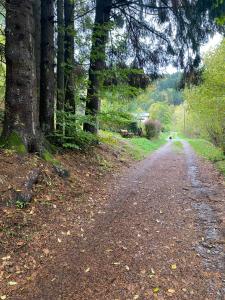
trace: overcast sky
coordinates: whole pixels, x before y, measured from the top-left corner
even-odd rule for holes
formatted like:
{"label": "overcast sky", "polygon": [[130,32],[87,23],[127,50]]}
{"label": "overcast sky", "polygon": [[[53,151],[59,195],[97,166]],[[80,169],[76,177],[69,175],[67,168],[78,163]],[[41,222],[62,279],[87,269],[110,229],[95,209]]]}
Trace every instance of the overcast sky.
{"label": "overcast sky", "polygon": [[[222,35],[221,35],[217,33],[217,34],[213,35],[215,36],[209,40],[209,42],[201,47],[201,55],[204,56],[204,54],[211,50],[212,50],[217,46],[218,46],[220,42],[221,42],[223,38]],[[165,69],[166,73],[171,74],[177,72],[177,69],[170,65],[171,66],[169,66]]]}

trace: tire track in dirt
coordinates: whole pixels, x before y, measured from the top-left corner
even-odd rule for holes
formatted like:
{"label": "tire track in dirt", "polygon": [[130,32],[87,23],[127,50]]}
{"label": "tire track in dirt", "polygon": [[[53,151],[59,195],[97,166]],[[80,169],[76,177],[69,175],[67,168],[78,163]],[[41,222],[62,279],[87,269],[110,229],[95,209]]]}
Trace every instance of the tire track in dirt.
{"label": "tire track in dirt", "polygon": [[204,234],[202,238],[202,242],[198,244],[196,249],[203,259],[205,265],[208,270],[214,272],[220,272],[219,283],[217,277],[213,278],[210,284],[210,289],[217,291],[215,297],[216,300],[221,300],[225,299],[225,257],[224,236],[220,228],[220,221],[218,218],[215,208],[210,201],[213,197],[221,198],[222,199],[224,195],[220,194],[220,192],[215,187],[206,185],[198,178],[199,170],[197,164],[195,155],[193,151],[187,142],[183,142],[185,152],[187,159],[188,171],[189,179],[191,183],[193,190],[193,199],[195,200],[193,204],[193,208],[197,211],[199,219],[199,226],[204,230]]}

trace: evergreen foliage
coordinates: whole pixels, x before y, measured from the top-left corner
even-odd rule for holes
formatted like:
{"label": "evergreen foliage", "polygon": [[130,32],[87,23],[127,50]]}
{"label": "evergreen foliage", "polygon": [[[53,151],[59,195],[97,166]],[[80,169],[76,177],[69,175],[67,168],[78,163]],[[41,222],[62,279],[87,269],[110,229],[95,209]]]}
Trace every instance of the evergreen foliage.
{"label": "evergreen foliage", "polygon": [[[187,78],[179,73],[163,77],[161,73],[162,68],[169,64],[183,68],[185,74],[189,74],[192,79],[194,74],[201,74],[198,68],[201,60],[199,48],[215,31],[224,32],[224,1],[210,0],[205,1],[201,0],[160,1],[148,0],[139,1],[109,0],[84,1],[70,0],[47,1],[42,0],[0,1],[0,110],[2,119],[5,106],[3,138],[8,139],[14,131],[19,134],[27,152],[41,152],[45,148],[46,138],[66,148],[83,148],[85,143],[90,146],[98,137],[87,134],[82,130],[96,134],[99,127],[109,130],[117,131],[123,128],[133,129],[138,111],[149,111],[153,119],[161,121],[163,128],[170,128],[172,107],[182,104],[183,99],[179,89],[181,77],[186,80]],[[218,125],[214,135],[223,134]],[[5,101],[1,101],[5,92],[5,77],[7,77]],[[202,77],[205,82],[210,81],[206,77],[207,69]],[[5,40],[4,31],[6,25],[6,48],[4,49]],[[17,30],[21,29],[24,34],[19,34]],[[188,101],[191,109],[192,104]],[[5,54],[7,59],[5,64]]]}

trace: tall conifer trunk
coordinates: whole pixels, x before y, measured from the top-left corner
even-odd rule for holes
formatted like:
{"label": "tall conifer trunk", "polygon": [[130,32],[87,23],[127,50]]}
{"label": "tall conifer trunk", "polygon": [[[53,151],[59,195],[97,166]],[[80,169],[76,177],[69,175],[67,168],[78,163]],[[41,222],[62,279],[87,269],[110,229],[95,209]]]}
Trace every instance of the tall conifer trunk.
{"label": "tall conifer trunk", "polygon": [[41,3],[41,53],[40,90],[40,121],[41,127],[46,136],[52,133],[54,129],[54,118],[55,96],[55,87],[54,64],[55,55],[54,44],[54,0],[42,0]]}
{"label": "tall conifer trunk", "polygon": [[34,20],[35,24],[35,51],[36,69],[37,87],[38,106],[38,110],[39,109],[40,101],[40,71],[41,53],[41,0],[37,0],[33,1]]}
{"label": "tall conifer trunk", "polygon": [[75,30],[74,25],[74,0],[66,0],[64,1],[65,23],[65,109],[68,111],[75,113],[76,109],[75,98],[75,88],[74,67],[74,34]]}
{"label": "tall conifer trunk", "polygon": [[84,123],[84,130],[92,133],[96,134],[98,130],[98,125],[97,116],[100,110],[100,102],[99,93],[101,82],[101,71],[105,69],[106,49],[106,45],[108,37],[109,29],[110,14],[112,7],[112,0],[97,0],[96,7],[96,13],[95,20],[92,37],[92,46],[90,58],[89,79],[89,84],[87,93],[86,108],[86,115],[92,118],[92,124],[88,123]]}
{"label": "tall conifer trunk", "polygon": [[65,78],[64,73],[64,39],[65,35],[64,16],[64,0],[57,0],[57,29],[58,33],[57,44],[57,109],[60,111],[64,111],[64,103],[65,99],[64,82]]}
{"label": "tall conifer trunk", "polygon": [[35,34],[33,7],[33,0],[6,0],[6,44],[5,48],[6,62],[6,88],[5,111],[5,115],[3,131],[1,142],[5,145],[13,148],[21,152],[32,152],[40,150],[41,138],[39,127],[39,116],[38,111],[36,71],[35,42],[34,38]]}

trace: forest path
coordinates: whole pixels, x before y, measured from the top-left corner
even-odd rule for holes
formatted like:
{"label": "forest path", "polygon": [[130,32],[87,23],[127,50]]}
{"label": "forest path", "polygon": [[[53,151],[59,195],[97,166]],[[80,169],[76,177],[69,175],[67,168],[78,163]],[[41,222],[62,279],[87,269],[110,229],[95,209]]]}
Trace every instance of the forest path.
{"label": "forest path", "polygon": [[170,142],[152,155],[124,172],[112,184],[109,190],[109,199],[89,229],[84,231],[83,237],[73,239],[65,245],[64,251],[58,254],[53,263],[44,268],[42,273],[38,275],[33,285],[21,291],[21,295],[15,295],[10,299],[54,300],[61,299],[94,300],[163,299],[216,300],[225,299],[225,259],[224,226],[225,222],[224,213],[224,191],[211,164],[203,163],[198,160],[188,144],[183,141],[183,148],[175,146]]}

